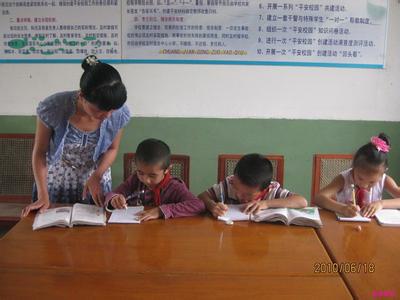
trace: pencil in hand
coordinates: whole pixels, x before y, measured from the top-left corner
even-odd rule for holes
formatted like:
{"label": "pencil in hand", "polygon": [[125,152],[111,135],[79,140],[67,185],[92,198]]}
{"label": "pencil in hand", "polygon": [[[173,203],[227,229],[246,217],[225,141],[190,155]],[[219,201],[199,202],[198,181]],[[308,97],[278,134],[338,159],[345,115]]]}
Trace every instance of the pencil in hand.
{"label": "pencil in hand", "polygon": [[220,188],[220,193],[221,203],[224,204],[225,200],[223,188],[223,184],[222,182],[219,184]]}
{"label": "pencil in hand", "polygon": [[355,185],[353,184],[351,184],[352,192],[352,201],[354,206],[356,206],[355,191]]}

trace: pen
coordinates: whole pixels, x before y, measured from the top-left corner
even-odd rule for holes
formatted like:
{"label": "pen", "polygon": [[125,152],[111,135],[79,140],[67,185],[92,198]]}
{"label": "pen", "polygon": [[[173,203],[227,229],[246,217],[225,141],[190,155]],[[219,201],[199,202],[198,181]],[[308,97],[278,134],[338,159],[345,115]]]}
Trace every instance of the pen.
{"label": "pen", "polygon": [[369,204],[372,203],[372,186],[369,191]]}
{"label": "pen", "polygon": [[220,189],[220,194],[221,202],[223,205],[225,200],[224,198],[223,183],[222,181],[219,185]]}

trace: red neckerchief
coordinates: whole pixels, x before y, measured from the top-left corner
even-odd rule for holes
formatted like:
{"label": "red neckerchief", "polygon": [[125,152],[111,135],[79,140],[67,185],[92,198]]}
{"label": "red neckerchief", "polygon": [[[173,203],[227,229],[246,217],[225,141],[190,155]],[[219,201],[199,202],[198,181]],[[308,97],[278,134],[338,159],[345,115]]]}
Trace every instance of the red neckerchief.
{"label": "red neckerchief", "polygon": [[365,197],[367,190],[359,187],[356,187],[359,189],[356,192],[355,196],[356,198],[356,202],[359,207],[362,208],[364,207],[366,203],[365,202]]}
{"label": "red neckerchief", "polygon": [[265,196],[269,191],[269,187],[265,189],[259,193],[259,194],[255,199],[255,201],[263,200]]}
{"label": "red neckerchief", "polygon": [[[354,185],[356,190],[355,193],[356,206],[357,205],[362,209],[365,205],[365,193],[368,192],[367,190],[359,187],[360,186]],[[354,173],[352,169],[351,173],[353,181],[354,184]]]}
{"label": "red neckerchief", "polygon": [[169,172],[169,170],[165,175],[161,182],[152,190],[154,193],[154,201],[157,207],[158,206],[161,204],[161,200],[160,196],[161,190],[162,189],[169,183],[172,177],[171,176]]}

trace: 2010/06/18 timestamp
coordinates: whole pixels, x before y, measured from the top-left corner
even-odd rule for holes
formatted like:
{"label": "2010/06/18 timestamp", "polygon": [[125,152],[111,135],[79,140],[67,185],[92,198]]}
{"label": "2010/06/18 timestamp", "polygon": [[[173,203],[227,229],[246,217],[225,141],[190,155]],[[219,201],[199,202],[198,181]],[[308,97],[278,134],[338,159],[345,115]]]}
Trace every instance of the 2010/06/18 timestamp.
{"label": "2010/06/18 timestamp", "polygon": [[375,271],[375,264],[373,263],[354,262],[332,263],[329,262],[325,263],[319,262],[314,264],[314,273],[370,273],[374,273]]}

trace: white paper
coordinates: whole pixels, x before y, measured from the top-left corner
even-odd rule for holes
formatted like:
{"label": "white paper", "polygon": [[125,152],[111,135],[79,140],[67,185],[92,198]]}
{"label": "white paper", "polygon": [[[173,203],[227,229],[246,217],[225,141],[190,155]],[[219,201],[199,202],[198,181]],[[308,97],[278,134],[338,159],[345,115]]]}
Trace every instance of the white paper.
{"label": "white paper", "polygon": [[139,212],[143,211],[144,207],[142,206],[136,206],[132,207],[128,207],[127,209],[114,209],[109,220],[108,219],[108,223],[125,223],[132,224],[130,223],[136,224],[140,223],[139,219],[137,215]]}
{"label": "white paper", "polygon": [[383,209],[379,211],[375,214],[375,215],[379,223],[383,226],[400,226],[400,211],[396,209]]}
{"label": "white paper", "polygon": [[337,213],[336,213],[338,220],[341,221],[359,222],[370,222],[371,220],[370,218],[364,217],[357,213],[358,214],[354,217],[346,217],[341,215]]}
{"label": "white paper", "polygon": [[246,221],[250,220],[250,215],[244,213],[243,211],[245,207],[245,205],[226,205],[228,206],[228,210],[223,217],[218,217],[218,219],[226,222],[227,221]]}

